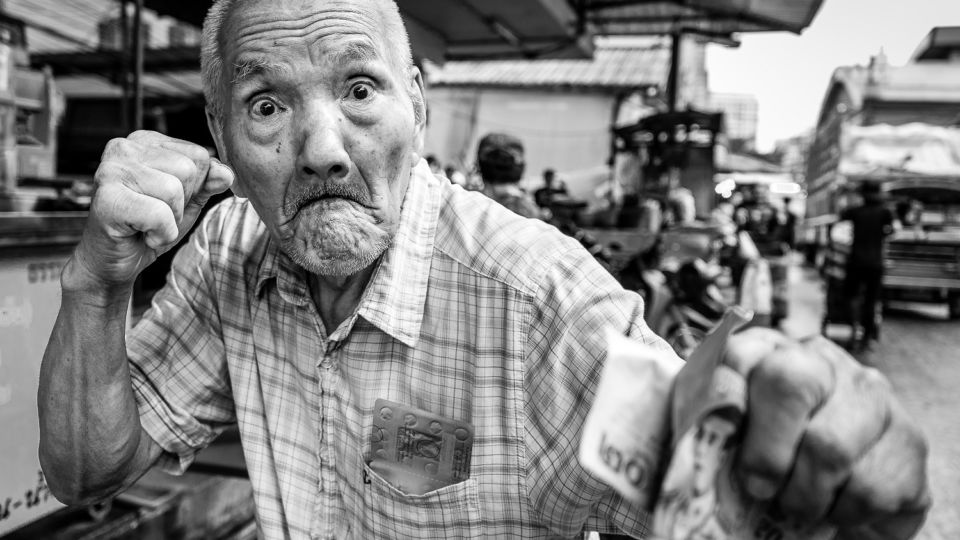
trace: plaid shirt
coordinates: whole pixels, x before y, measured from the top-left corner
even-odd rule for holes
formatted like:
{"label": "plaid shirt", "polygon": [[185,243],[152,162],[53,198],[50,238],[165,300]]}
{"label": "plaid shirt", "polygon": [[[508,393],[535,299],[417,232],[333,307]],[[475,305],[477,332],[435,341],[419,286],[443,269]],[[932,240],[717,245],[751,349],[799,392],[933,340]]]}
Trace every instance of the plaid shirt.
{"label": "plaid shirt", "polygon": [[[354,314],[328,334],[309,295],[305,274],[278,249],[249,203],[231,199],[214,208],[176,257],[167,284],[127,340],[131,369],[143,426],[166,452],[161,461],[176,473],[188,467],[195,453],[210,443],[226,425],[237,422],[254,492],[260,530],[266,538],[522,538],[576,537],[584,530],[623,531],[640,537],[646,533],[646,513],[626,503],[581,467],[576,457],[581,428],[592,400],[605,354],[604,327],[661,347],[668,347],[643,324],[641,298],[625,290],[574,241],[542,222],[518,217],[483,196],[437,180],[422,163],[416,168],[404,201],[398,234],[370,281]],[[404,495],[369,468],[373,406],[379,397],[472,423],[475,429],[470,479],[423,495]]]}

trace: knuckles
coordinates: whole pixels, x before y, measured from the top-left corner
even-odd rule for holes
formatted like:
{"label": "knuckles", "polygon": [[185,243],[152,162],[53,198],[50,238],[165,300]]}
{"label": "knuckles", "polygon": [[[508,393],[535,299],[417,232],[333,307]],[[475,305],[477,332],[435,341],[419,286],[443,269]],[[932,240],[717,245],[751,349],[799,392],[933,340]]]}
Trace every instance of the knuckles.
{"label": "knuckles", "polygon": [[[94,176],[97,185],[118,182],[132,186],[136,184],[138,177],[152,169],[173,175],[183,183],[187,183],[199,176],[203,167],[209,167],[209,155],[203,147],[185,145],[181,148],[170,149],[152,142],[148,134],[153,132],[136,132],[129,137],[111,139],[107,144],[103,153],[100,164]],[[139,138],[141,142],[137,142],[134,138]]]}
{"label": "knuckles", "polygon": [[134,158],[142,151],[142,147],[129,138],[120,137],[109,140],[105,146],[104,151],[101,157],[101,162],[115,161]]}
{"label": "knuckles", "polygon": [[166,165],[170,173],[179,179],[184,182],[195,177],[199,174],[199,168],[194,160],[181,153],[172,151],[168,151],[169,156],[164,157],[168,160]]}
{"label": "knuckles", "polygon": [[878,394],[881,397],[889,399],[893,394],[893,389],[889,379],[878,370],[871,367],[861,367],[853,373],[853,381],[854,387],[862,391]]}
{"label": "knuckles", "polygon": [[[824,402],[827,396],[829,382],[823,372],[821,363],[806,355],[797,347],[784,347],[760,360],[750,373],[750,388],[761,391],[763,395],[789,400],[799,401],[812,410]],[[764,405],[776,406],[776,402]]]}
{"label": "knuckles", "polygon": [[843,440],[839,434],[830,431],[813,429],[805,432],[802,444],[802,451],[806,453],[809,459],[816,465],[817,469],[829,474],[841,474],[852,470],[858,459],[858,449],[853,448]]}
{"label": "knuckles", "polygon": [[129,184],[135,181],[135,177],[127,164],[121,161],[111,160],[105,160],[100,163],[94,175],[94,179],[95,183],[99,188],[103,186],[116,183]]}

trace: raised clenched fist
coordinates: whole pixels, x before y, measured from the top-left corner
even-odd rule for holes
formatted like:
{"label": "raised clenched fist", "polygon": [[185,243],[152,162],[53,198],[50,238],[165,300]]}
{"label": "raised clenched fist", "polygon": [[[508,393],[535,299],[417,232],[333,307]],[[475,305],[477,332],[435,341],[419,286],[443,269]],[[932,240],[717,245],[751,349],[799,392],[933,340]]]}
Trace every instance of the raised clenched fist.
{"label": "raised clenched fist", "polygon": [[125,138],[115,138],[107,144],[95,177],[96,187],[86,228],[72,261],[86,281],[104,286],[129,285],[143,269],[187,233],[210,197],[229,188],[234,180],[233,171],[211,156],[204,147],[152,131],[137,131]]}

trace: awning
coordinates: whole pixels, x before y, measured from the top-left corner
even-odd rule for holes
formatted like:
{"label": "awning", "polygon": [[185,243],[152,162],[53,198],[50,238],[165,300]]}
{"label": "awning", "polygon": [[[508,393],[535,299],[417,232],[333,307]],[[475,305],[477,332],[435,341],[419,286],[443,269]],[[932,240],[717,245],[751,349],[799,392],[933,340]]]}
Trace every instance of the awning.
{"label": "awning", "polygon": [[[786,31],[799,33],[811,23],[823,0],[436,0],[397,0],[408,29],[415,55],[435,61],[502,58],[588,58],[592,52],[591,40],[594,35],[646,35],[691,32],[717,39],[732,40],[737,32]],[[200,27],[211,0],[145,0],[145,6],[158,12]]]}
{"label": "awning", "polygon": [[397,0],[410,35],[413,48],[420,55],[435,61],[508,58],[589,58],[592,53],[592,42],[582,25],[578,33],[575,12],[565,0]]}
{"label": "awning", "polygon": [[[592,52],[591,40],[582,25],[578,29],[576,12],[568,0],[397,0],[411,39],[411,44],[417,56],[440,62],[446,60],[505,58],[589,58]],[[145,0],[145,6],[161,15],[165,15],[199,26],[212,2],[208,0]]]}
{"label": "awning", "polygon": [[784,174],[783,167],[779,165],[754,156],[729,151],[724,146],[718,146],[716,154],[716,172],[721,173],[741,173]]}
{"label": "awning", "polygon": [[784,31],[799,33],[809,25],[822,4],[821,0],[602,0],[581,0],[586,2],[587,19],[594,33],[606,35],[632,35],[671,34],[677,32],[692,32],[719,38],[731,38],[733,34],[745,32]]}

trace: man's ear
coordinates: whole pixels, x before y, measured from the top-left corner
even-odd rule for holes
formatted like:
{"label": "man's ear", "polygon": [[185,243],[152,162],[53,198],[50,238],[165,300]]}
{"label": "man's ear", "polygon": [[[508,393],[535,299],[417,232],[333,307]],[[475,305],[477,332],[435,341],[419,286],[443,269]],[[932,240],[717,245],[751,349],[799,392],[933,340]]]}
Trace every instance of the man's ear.
{"label": "man's ear", "polygon": [[427,110],[425,96],[424,85],[422,75],[418,67],[414,66],[410,69],[409,91],[414,111],[415,124],[414,129],[414,166],[419,160],[420,156],[423,152],[424,143],[427,120]]}
{"label": "man's ear", "polygon": [[[223,136],[223,126],[219,116],[213,113],[208,105],[205,110],[208,129],[214,141],[219,159],[226,164],[230,166],[229,158]],[[245,197],[240,181],[234,181],[231,190],[237,197]]]}

